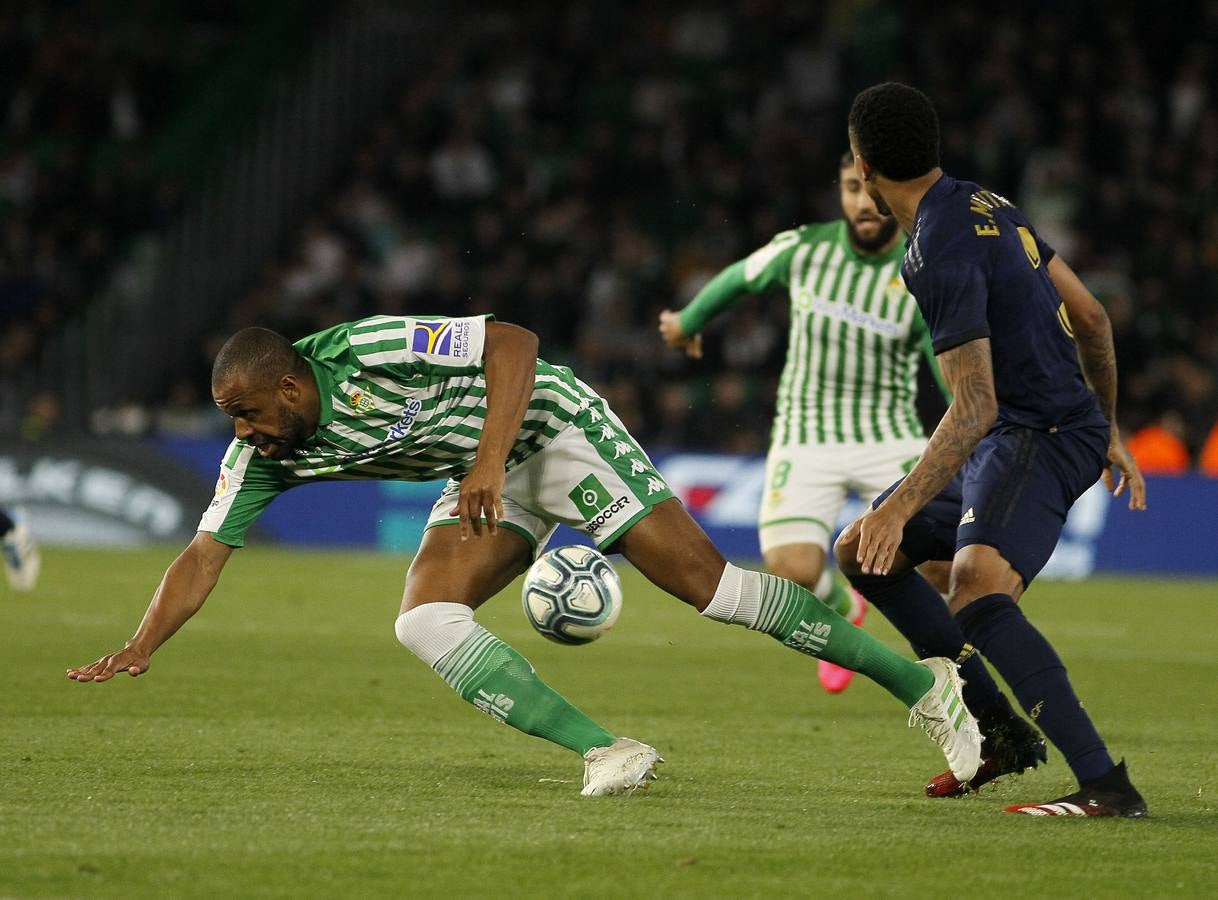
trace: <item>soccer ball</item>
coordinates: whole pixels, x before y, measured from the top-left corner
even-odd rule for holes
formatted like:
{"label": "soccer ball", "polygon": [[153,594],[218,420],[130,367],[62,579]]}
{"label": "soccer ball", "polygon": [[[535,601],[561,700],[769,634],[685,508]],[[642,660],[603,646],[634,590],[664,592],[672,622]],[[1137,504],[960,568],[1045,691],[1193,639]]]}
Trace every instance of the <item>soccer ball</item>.
{"label": "soccer ball", "polygon": [[535,629],[547,638],[563,644],[585,644],[594,641],[611,628],[618,618],[622,602],[622,590],[619,577],[607,558],[597,550],[585,546],[571,545],[548,550],[536,560],[525,576],[522,593],[522,604],[526,616]]}

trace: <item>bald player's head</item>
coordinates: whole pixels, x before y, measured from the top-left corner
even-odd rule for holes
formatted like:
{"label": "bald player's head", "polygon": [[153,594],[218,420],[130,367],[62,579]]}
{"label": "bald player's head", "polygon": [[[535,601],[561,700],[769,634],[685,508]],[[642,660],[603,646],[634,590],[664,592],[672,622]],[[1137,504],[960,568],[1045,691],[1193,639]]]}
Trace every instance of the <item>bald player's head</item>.
{"label": "bald player's head", "polygon": [[220,349],[213,364],[212,377],[213,388],[230,382],[239,377],[255,388],[263,388],[271,385],[283,374],[302,374],[307,369],[307,365],[288,339],[276,332],[266,328],[254,326],[242,329],[231,336]]}

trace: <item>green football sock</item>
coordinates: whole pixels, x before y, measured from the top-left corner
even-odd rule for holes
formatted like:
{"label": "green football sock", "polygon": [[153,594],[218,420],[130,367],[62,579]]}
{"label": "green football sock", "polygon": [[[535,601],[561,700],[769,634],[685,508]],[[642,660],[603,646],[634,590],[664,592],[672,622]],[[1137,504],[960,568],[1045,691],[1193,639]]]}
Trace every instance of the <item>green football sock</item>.
{"label": "green football sock", "polygon": [[616,738],[585,715],[542,681],[528,661],[512,648],[481,627],[439,660],[434,667],[444,680],[466,700],[495,719],[528,734],[540,737],[582,754],[591,748],[609,746]]}
{"label": "green football sock", "polygon": [[935,678],[928,669],[900,656],[826,606],[811,593],[795,583],[763,573],[757,573],[761,578],[760,609],[754,629],[769,634],[787,646],[863,674],[886,689],[910,708],[932,687]]}
{"label": "green football sock", "polygon": [[835,573],[830,572],[830,580],[831,588],[827,596],[821,598],[823,603],[843,618],[848,618],[853,609],[853,602],[849,591],[844,587],[839,578],[835,577]]}

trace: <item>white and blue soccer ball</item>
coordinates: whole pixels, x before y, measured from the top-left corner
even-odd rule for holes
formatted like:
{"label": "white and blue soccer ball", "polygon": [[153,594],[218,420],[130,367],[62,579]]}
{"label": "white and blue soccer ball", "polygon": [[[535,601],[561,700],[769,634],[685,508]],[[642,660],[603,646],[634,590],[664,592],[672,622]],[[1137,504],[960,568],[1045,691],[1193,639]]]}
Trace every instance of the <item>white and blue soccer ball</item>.
{"label": "white and blue soccer ball", "polygon": [[622,603],[622,591],[620,578],[607,558],[597,550],[586,546],[572,545],[548,550],[535,561],[525,576],[522,593],[522,602],[525,615],[534,628],[545,637],[560,643],[578,645],[592,642],[611,628],[619,616]]}

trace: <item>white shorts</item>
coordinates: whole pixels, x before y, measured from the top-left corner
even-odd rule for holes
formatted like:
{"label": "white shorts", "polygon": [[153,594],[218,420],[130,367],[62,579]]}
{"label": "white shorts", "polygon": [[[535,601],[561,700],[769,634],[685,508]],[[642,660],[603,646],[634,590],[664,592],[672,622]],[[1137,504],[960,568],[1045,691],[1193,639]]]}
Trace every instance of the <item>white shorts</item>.
{"label": "white shorts", "polygon": [[[609,546],[660,502],[675,496],[645,453],[604,405],[600,407],[616,433],[607,439],[600,420],[585,429],[576,425],[564,429],[552,442],[506,473],[503,497],[504,518],[498,524],[523,536],[531,544],[535,556],[542,551],[560,522],[587,534],[600,549]],[[460,521],[450,513],[457,501],[461,483],[450,479],[431,511],[425,529]]]}
{"label": "white shorts", "polygon": [[870,503],[877,495],[908,473],[927,444],[924,438],[887,441],[879,444],[840,444],[772,446],[767,457],[765,482],[758,522],[760,546],[763,553],[780,546],[797,543],[817,544],[827,551],[837,519],[850,491],[854,490],[864,502]]}

